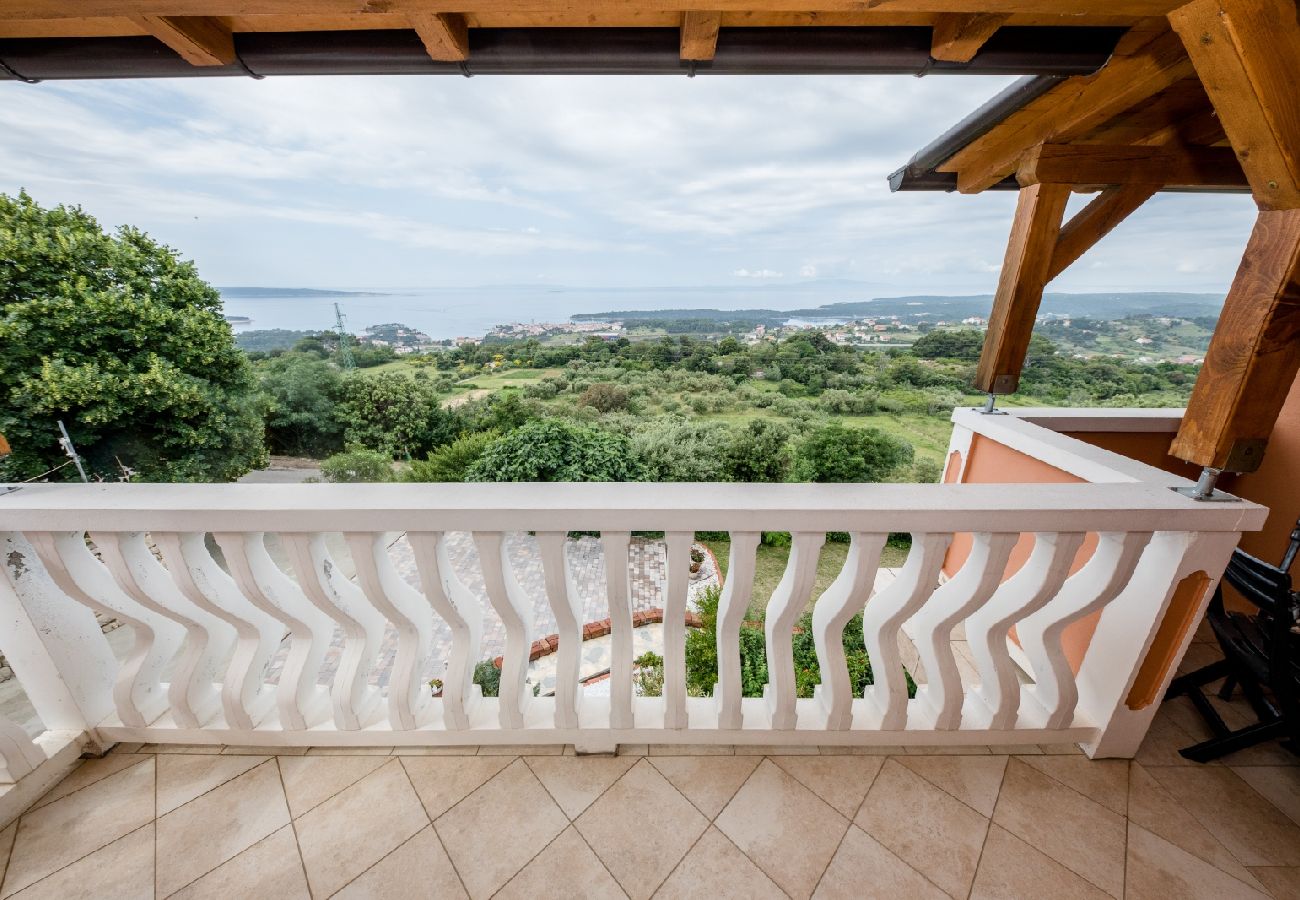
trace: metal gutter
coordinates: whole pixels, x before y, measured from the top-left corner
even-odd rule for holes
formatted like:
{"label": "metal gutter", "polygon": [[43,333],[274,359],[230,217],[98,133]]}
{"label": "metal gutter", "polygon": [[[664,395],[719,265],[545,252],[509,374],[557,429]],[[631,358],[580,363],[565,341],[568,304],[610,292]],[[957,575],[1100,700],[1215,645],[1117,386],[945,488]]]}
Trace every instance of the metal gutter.
{"label": "metal gutter", "polygon": [[1001,29],[968,64],[937,62],[930,57],[931,29],[923,27],[804,27],[796,28],[726,28],[720,34],[715,59],[705,64],[681,61],[677,28],[519,28],[470,30],[470,59],[464,63],[433,62],[413,30],[258,33],[235,34],[237,64],[213,67],[193,67],[152,37],[0,39],[0,80],[32,80],[351,74],[443,74],[468,76],[498,74],[666,74],[670,75],[851,74],[1025,74],[1058,78],[1097,71],[1109,57],[1124,29],[1084,27],[1011,27]]}

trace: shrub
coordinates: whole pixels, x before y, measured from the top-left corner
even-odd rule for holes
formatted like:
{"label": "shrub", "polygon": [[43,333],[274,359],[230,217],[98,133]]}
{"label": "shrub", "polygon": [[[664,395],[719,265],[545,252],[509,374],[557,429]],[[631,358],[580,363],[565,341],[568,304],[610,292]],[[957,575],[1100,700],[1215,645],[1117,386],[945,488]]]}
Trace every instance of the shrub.
{"label": "shrub", "polygon": [[633,458],[629,439],[624,436],[556,419],[531,422],[492,442],[467,473],[466,481],[499,482],[631,481],[639,479],[640,471]]}
{"label": "shrub", "polygon": [[637,695],[647,697],[655,697],[662,696],[664,680],[664,661],[662,657],[652,652],[648,651],[635,660],[636,669],[633,674],[634,690]]}
{"label": "shrub", "polygon": [[628,404],[628,392],[617,385],[606,383],[597,383],[591,385],[584,390],[577,401],[580,406],[590,406],[603,413],[626,409]]}
{"label": "shrub", "polygon": [[383,482],[393,481],[392,459],[386,454],[361,448],[352,449],[330,456],[321,463],[322,474],[326,481],[336,483]]}
{"label": "shrub", "polygon": [[795,481],[829,482],[881,482],[913,461],[914,451],[910,443],[874,428],[851,429],[834,422],[813,431],[797,447],[793,476]]}
{"label": "shrub", "polygon": [[662,418],[639,430],[632,438],[632,448],[647,480],[669,482],[704,482],[728,480],[726,461],[727,453],[732,441],[730,429],[723,425],[692,420]]}
{"label": "shrub", "polygon": [[476,664],[473,673],[473,683],[479,685],[483,697],[498,697],[501,674],[500,671],[491,660],[485,660]]}
{"label": "shrub", "polygon": [[475,463],[480,459],[491,443],[500,436],[494,430],[466,434],[432,452],[423,460],[413,460],[408,470],[402,476],[401,480],[409,482],[460,482],[465,480]]}

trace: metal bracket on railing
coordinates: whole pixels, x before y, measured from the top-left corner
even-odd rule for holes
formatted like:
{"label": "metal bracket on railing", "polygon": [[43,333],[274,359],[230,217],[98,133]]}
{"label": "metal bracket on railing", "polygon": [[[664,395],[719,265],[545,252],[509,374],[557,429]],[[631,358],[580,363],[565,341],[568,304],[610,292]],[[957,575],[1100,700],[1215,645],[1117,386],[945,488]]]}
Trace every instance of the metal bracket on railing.
{"label": "metal bracket on railing", "polygon": [[1204,467],[1195,485],[1191,487],[1174,487],[1174,491],[1199,502],[1240,502],[1241,498],[1219,491],[1215,491],[1215,484],[1222,470],[1211,467]]}
{"label": "metal bracket on railing", "polygon": [[987,397],[984,407],[980,410],[981,414],[988,415],[1006,415],[1006,411],[995,409],[996,394],[990,392]]}

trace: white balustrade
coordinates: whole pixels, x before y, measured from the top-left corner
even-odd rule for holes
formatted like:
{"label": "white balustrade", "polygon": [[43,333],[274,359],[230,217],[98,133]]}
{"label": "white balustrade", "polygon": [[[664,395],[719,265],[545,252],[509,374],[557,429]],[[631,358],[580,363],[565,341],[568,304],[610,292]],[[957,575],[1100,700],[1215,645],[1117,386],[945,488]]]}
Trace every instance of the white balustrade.
{"label": "white balustrade", "polygon": [[[1135,679],[1182,579],[1203,571],[1212,587],[1241,531],[1261,525],[1265,511],[1249,503],[1198,504],[1169,489],[1182,481],[1061,436],[1024,418],[957,413],[953,444],[959,457],[992,440],[1083,479],[1068,484],[812,485],[30,485],[0,498],[0,538],[8,565],[0,586],[0,641],[47,725],[104,744],[118,740],[267,745],[566,743],[605,748],[616,743],[915,744],[1081,742],[1091,754],[1132,755],[1154,709],[1133,703]],[[710,697],[688,696],[685,650],[693,532],[730,531],[730,553],[716,617],[717,681]],[[662,697],[639,697],[634,690],[634,600],[628,553],[637,531],[663,533],[664,684]],[[584,608],[569,531],[599,533],[605,573],[602,617],[610,619],[608,695],[586,692],[581,681]],[[554,695],[536,697],[527,676],[538,612],[550,611],[558,636]],[[787,567],[771,597],[754,597],[759,540],[765,530],[792,535]],[[11,780],[41,764],[46,752],[18,726],[0,719],[0,757]],[[499,697],[484,697],[472,677],[485,658],[484,630],[498,619],[503,637]],[[795,669],[794,631],[808,609],[821,682],[809,697]],[[844,647],[845,627],[859,615],[872,681],[855,692]],[[824,543],[831,531],[850,535],[847,559],[820,597],[813,596]],[[94,623],[96,611],[130,628],[132,644],[119,664]],[[1101,614],[1081,662],[1066,650],[1071,626]],[[891,573],[880,568],[890,534],[911,535],[907,559]],[[741,628],[761,616],[765,650],[741,649]],[[769,676],[761,697],[744,675],[762,661]],[[520,552],[539,562],[540,580],[520,579]],[[437,628],[450,634],[450,646],[434,653]],[[401,572],[394,560],[399,548],[410,564]]]}

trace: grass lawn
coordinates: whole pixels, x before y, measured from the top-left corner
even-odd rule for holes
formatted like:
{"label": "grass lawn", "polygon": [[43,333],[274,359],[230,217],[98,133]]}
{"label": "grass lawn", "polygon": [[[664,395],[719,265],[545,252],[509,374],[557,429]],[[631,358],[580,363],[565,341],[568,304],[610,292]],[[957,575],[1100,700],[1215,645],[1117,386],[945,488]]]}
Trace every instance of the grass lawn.
{"label": "grass lawn", "polygon": [[[778,584],[787,565],[790,548],[761,545],[757,548],[753,598],[749,606],[748,619],[762,620],[767,603]],[[817,576],[809,606],[826,590],[838,575],[846,560],[849,547],[848,543],[826,542],[818,559]],[[887,545],[881,557],[881,567],[890,568],[901,567],[906,560],[907,549]],[[726,540],[702,541],[717,558],[724,578],[727,570],[730,542]]]}

